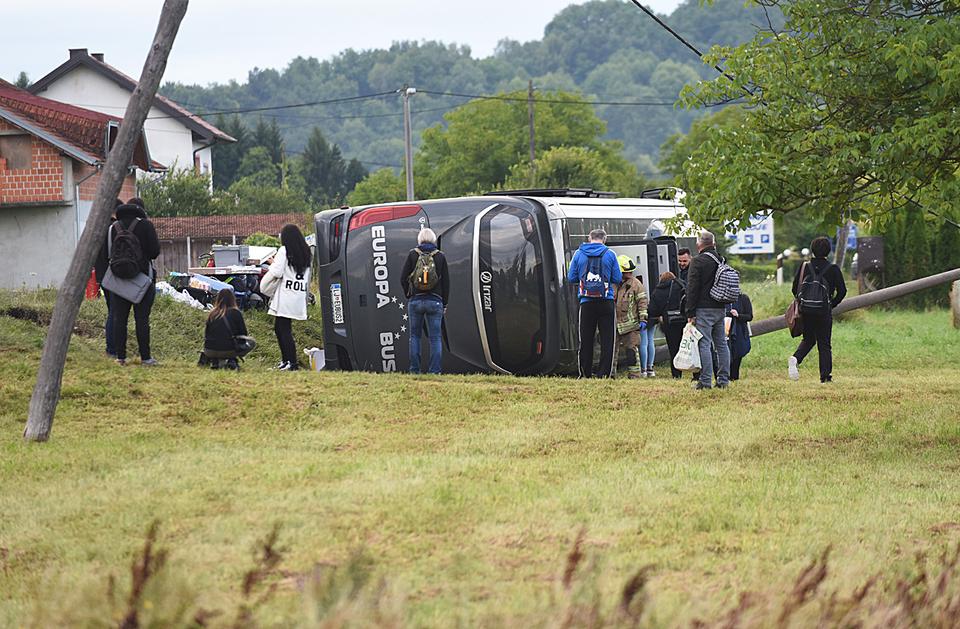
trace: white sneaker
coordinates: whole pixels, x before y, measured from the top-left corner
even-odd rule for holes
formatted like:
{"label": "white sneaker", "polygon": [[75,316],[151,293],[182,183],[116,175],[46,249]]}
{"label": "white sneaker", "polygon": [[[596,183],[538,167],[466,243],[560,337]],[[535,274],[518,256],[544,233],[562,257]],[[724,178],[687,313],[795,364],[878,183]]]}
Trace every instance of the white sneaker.
{"label": "white sneaker", "polygon": [[788,359],[788,378],[795,381],[799,380],[800,376],[798,368],[798,362],[795,356],[790,356]]}

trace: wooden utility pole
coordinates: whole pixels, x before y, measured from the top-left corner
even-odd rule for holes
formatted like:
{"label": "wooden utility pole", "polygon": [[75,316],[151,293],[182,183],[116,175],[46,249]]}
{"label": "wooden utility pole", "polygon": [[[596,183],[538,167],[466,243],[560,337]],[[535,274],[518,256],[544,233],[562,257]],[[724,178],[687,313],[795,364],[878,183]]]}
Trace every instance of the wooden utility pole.
{"label": "wooden utility pole", "polygon": [[529,135],[529,150],[531,186],[535,186],[536,177],[535,154],[535,112],[534,89],[532,80],[528,81],[528,113]]}
{"label": "wooden utility pole", "polygon": [[90,214],[57,297],[45,342],[36,382],[30,403],[24,438],[30,441],[47,441],[51,433],[54,415],[59,400],[67,351],[87,280],[108,228],[110,215],[128,169],[146,117],[152,105],[166,66],[168,56],[187,8],[188,0],[165,0],[160,16],[158,26],[139,81],[128,103],[116,141],[103,167]]}
{"label": "wooden utility pole", "polygon": [[410,104],[409,100],[411,96],[416,95],[416,88],[408,87],[404,87],[402,95],[403,101],[403,111],[405,154],[405,170],[406,192],[406,201],[414,201],[415,197],[413,168],[412,135],[412,128]]}

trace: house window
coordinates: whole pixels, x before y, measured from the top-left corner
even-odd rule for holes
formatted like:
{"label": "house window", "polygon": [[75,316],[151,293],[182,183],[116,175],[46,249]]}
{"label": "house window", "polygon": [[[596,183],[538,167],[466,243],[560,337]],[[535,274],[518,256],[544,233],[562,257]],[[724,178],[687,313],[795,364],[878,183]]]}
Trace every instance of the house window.
{"label": "house window", "polygon": [[18,170],[29,169],[31,165],[32,138],[28,135],[0,135],[0,158],[6,159],[6,168],[12,170]]}

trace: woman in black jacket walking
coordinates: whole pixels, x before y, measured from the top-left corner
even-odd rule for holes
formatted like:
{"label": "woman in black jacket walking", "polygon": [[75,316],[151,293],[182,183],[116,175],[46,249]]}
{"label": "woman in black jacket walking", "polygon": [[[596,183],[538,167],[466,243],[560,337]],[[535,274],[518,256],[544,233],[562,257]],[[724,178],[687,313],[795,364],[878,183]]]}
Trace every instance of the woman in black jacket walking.
{"label": "woman in black jacket walking", "polygon": [[678,352],[686,319],[684,314],[685,286],[673,273],[668,271],[660,275],[658,284],[651,294],[648,309],[648,320],[653,321],[659,320],[667,342],[670,358],[670,367],[673,378],[678,379],[682,377],[682,372],[673,366],[673,360]]}
{"label": "woman in black jacket walking", "polygon": [[814,256],[812,260],[801,265],[795,276],[793,284],[793,294],[800,299],[800,310],[802,315],[803,337],[796,351],[788,360],[788,377],[793,380],[799,380],[799,366],[815,344],[818,348],[820,377],[822,383],[832,382],[832,311],[844,298],[847,292],[843,276],[839,267],[829,262],[827,258],[831,250],[830,240],[825,237],[818,237],[812,241],[810,248]]}

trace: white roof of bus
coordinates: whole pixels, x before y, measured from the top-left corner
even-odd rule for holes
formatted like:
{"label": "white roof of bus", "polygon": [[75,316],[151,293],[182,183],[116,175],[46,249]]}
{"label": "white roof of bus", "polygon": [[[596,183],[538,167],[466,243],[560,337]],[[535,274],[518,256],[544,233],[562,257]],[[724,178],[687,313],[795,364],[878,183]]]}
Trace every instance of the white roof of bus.
{"label": "white roof of bus", "polygon": [[695,235],[699,228],[687,218],[687,211],[684,204],[666,200],[643,198],[578,198],[556,197],[529,197],[543,204],[553,219],[564,218],[590,219],[594,218],[611,219],[628,219],[645,218],[666,221],[679,217],[681,222],[674,225],[670,233],[678,237]]}
{"label": "white roof of bus", "polygon": [[687,212],[685,207],[681,204],[666,200],[642,198],[578,198],[556,197],[531,197],[552,210],[561,212],[567,218],[593,218],[601,215],[608,218],[672,218],[679,215],[685,216]]}

